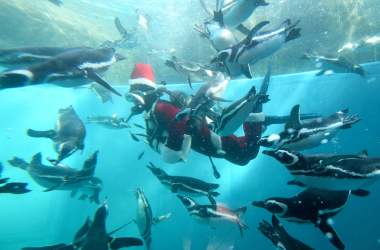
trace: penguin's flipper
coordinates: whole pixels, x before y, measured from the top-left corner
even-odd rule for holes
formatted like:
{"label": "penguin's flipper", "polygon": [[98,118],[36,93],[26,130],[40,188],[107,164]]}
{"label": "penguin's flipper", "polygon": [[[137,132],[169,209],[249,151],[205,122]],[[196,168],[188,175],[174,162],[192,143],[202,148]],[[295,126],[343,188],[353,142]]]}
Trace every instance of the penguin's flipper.
{"label": "penguin's flipper", "polygon": [[77,232],[75,235],[74,240],[74,242],[79,242],[88,232],[92,223],[90,219],[88,218],[90,217],[87,217],[84,223],[81,227]]}
{"label": "penguin's flipper", "polygon": [[299,28],[294,28],[293,30],[292,28],[286,37],[285,42],[288,42],[296,39],[300,37],[301,37],[301,29]]}
{"label": "penguin's flipper", "polygon": [[329,240],[337,249],[341,250],[345,249],[345,246],[332,226],[328,223],[328,218],[326,217],[322,217],[324,218],[321,218],[319,223],[316,225]]}
{"label": "penguin's flipper", "polygon": [[42,138],[40,137],[52,139],[55,137],[56,137],[57,133],[55,130],[37,131],[38,130],[29,129],[27,131],[27,135],[31,137],[38,138]]}
{"label": "penguin's flipper", "polygon": [[319,71],[317,74],[316,72],[316,76],[321,76],[325,74],[326,72],[326,70],[323,70]]}
{"label": "penguin's flipper", "polygon": [[300,187],[305,187],[307,186],[303,183],[299,181],[295,180],[292,180],[288,182],[287,181],[287,185],[292,185]]}
{"label": "penguin's flipper", "polygon": [[29,82],[33,80],[33,74],[31,71],[27,70],[14,70],[6,72],[0,74],[0,89],[13,88],[22,87],[29,83]]}
{"label": "penguin's flipper", "polygon": [[122,237],[118,238],[111,238],[111,240],[109,243],[109,245],[110,249],[114,250],[126,247],[138,246],[142,246],[143,245],[143,241],[141,239],[132,237]]}
{"label": "penguin's flipper", "polygon": [[58,244],[49,246],[39,247],[27,247],[20,249],[23,250],[74,250],[74,246],[73,245],[69,245],[65,244],[61,243],[63,244]]}
{"label": "penguin's flipper", "polygon": [[113,93],[119,96],[122,96],[119,92],[115,90],[112,86],[100,77],[95,71],[91,69],[86,69],[85,72],[87,78],[92,80],[96,82]]}
{"label": "penguin's flipper", "polygon": [[127,31],[122,25],[119,18],[117,16],[114,21],[115,26],[118,31],[123,38],[127,38],[128,37],[128,33]]}
{"label": "penguin's flipper", "polygon": [[236,28],[236,30],[243,34],[247,36],[250,34],[250,30],[245,26],[243,24],[239,24]]}
{"label": "penguin's flipper", "polygon": [[357,189],[359,190],[351,190],[351,194],[359,197],[365,197],[369,195],[370,193],[370,191],[361,189]]}
{"label": "penguin's flipper", "polygon": [[285,125],[285,130],[292,129],[297,129],[301,128],[300,115],[300,105],[298,104],[293,107],[290,114],[290,118],[288,122]]}
{"label": "penguin's flipper", "polygon": [[263,21],[259,23],[251,29],[248,35],[243,41],[243,43],[249,44],[254,36],[259,32],[262,28],[270,23],[269,21]]}
{"label": "penguin's flipper", "polygon": [[254,78],[253,77],[250,66],[249,64],[245,64],[240,66],[241,70],[241,71],[244,76],[250,79]]}

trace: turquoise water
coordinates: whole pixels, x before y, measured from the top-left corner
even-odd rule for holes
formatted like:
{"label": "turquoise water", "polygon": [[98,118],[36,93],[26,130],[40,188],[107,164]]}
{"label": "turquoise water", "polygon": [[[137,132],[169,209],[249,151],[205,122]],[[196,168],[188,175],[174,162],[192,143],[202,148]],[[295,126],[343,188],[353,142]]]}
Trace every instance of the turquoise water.
{"label": "turquoise water", "polygon": [[[65,160],[66,164],[78,168],[82,167],[82,163],[94,150],[99,150],[99,157],[95,175],[103,180],[102,200],[107,198],[110,210],[107,226],[111,230],[133,219],[135,215],[136,203],[134,191],[137,187],[142,187],[151,204],[154,214],[159,215],[171,212],[172,218],[154,227],[152,249],[195,249],[253,249],[260,250],[273,249],[272,245],[256,228],[261,219],[270,219],[269,213],[251,206],[251,201],[264,199],[273,196],[290,196],[301,189],[285,185],[292,178],[280,164],[261,154],[247,166],[237,166],[222,160],[214,160],[223,176],[218,180],[214,180],[208,159],[192,151],[186,163],[168,165],[162,162],[159,156],[141,142],[133,142],[127,130],[111,130],[88,124],[87,129],[86,146],[83,154],[77,153]],[[114,97],[114,103],[102,104],[90,90],[59,88],[47,85],[0,91],[0,141],[1,145],[0,158],[6,167],[2,175],[18,181],[28,182],[32,192],[19,196],[2,194],[0,201],[0,249],[12,250],[27,246],[34,246],[71,241],[74,234],[87,216],[92,216],[97,206],[71,197],[67,191],[42,192],[42,188],[32,181],[24,171],[10,167],[5,162],[15,156],[28,160],[37,152],[43,152],[43,158],[56,156],[50,141],[45,139],[34,139],[26,136],[26,128],[47,129],[53,127],[58,109],[72,105],[83,120],[92,115],[109,115],[116,113],[121,116],[128,116],[130,105],[122,98]],[[372,156],[380,155],[379,107],[380,79],[380,62],[364,66],[371,74],[367,82],[358,76],[347,74],[314,77],[315,72],[274,76],[269,89],[270,101],[263,110],[269,114],[287,114],[295,103],[299,103],[303,112],[319,113],[327,115],[343,108],[349,108],[352,114],[359,114],[362,120],[351,129],[340,132],[335,141],[319,147],[311,152],[356,153],[366,148]],[[228,225],[212,229],[206,225],[199,224],[190,216],[174,194],[164,188],[145,166],[150,160],[172,174],[192,176],[220,184],[218,201],[234,208],[247,205],[248,209],[244,219],[250,228],[246,233],[242,239],[236,226]],[[378,219],[380,187],[379,183],[370,187],[371,195],[366,198],[351,197],[345,209],[334,218],[335,227],[348,249],[378,249],[380,236]],[[312,225],[301,225],[283,222],[292,235],[317,249],[334,249],[325,237]],[[253,85],[258,86],[262,79],[231,81],[225,98],[237,99]],[[138,236],[137,226],[131,224],[116,235]],[[188,85],[178,84],[169,87],[189,91]],[[273,125],[265,134],[282,129]],[[118,87],[119,92],[125,93],[128,88]],[[145,154],[141,160],[136,159],[143,150]],[[133,120],[142,124],[141,117]]]}

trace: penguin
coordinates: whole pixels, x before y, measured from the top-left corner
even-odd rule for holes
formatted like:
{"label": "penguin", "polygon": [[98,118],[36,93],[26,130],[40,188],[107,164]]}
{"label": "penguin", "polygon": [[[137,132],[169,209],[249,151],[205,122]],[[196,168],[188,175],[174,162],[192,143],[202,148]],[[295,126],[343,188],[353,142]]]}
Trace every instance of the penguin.
{"label": "penguin", "polygon": [[151,230],[152,226],[170,218],[171,214],[170,213],[157,217],[153,217],[151,207],[144,193],[140,187],[136,191],[137,206],[136,215],[136,219],[135,221],[138,227],[141,236],[144,240],[146,248],[147,249],[149,250],[151,246],[152,237],[151,236]]}
{"label": "penguin", "polygon": [[84,48],[82,49],[77,49],[64,52],[50,58],[43,62],[34,64],[28,67],[7,71],[0,74],[0,89],[23,87],[25,86],[38,84],[49,83],[64,87],[72,87],[82,85],[92,81],[96,82],[115,94],[120,96],[122,95],[118,92],[99,76],[98,74],[104,72],[113,64],[126,58],[118,54],[117,54],[113,48],[102,48],[98,49]]}
{"label": "penguin", "polygon": [[219,186],[219,184],[209,183],[203,181],[192,177],[180,176],[172,176],[167,174],[164,170],[157,167],[152,163],[150,162],[148,166],[147,166],[163,185],[176,194],[182,194],[180,195],[195,197],[204,196],[208,197],[211,203],[216,203],[214,198],[220,194],[216,190]]}
{"label": "penguin", "polygon": [[334,229],[332,218],[342,210],[347,204],[351,191],[331,191],[309,188],[290,198],[283,198],[277,197],[269,198],[264,201],[256,201],[252,202],[252,205],[257,207],[266,209],[271,213],[292,222],[303,223],[310,223],[315,225],[329,240],[336,248],[340,250],[345,249],[344,244]]}
{"label": "penguin", "polygon": [[366,77],[368,73],[366,72],[362,66],[358,64],[354,64],[342,56],[336,57],[329,57],[305,53],[303,58],[306,59],[314,61],[316,63],[316,67],[320,69],[320,71],[315,76],[319,76],[327,74],[330,72],[337,73],[350,73],[359,75],[364,78]]}
{"label": "penguin", "polygon": [[50,166],[42,164],[42,154],[38,153],[34,155],[30,163],[28,163],[23,159],[15,157],[7,162],[12,166],[19,168],[28,172],[28,173],[36,183],[45,188],[44,192],[47,192],[55,190],[67,190],[72,191],[71,196],[74,196],[78,190],[79,191],[84,194],[83,199],[88,197],[91,202],[99,203],[99,194],[102,188],[102,183],[100,179],[94,176],[97,160],[98,150],[85,161],[81,170],[62,165]]}
{"label": "penguin", "polygon": [[277,149],[284,149],[300,151],[316,147],[329,141],[336,136],[339,131],[343,129],[348,129],[361,120],[357,115],[348,115],[348,109],[339,111],[332,115],[324,118],[318,118],[302,121],[300,121],[300,105],[295,105],[292,109],[290,115],[290,120],[285,125],[285,129],[281,133],[262,137],[259,142],[260,146],[269,147]]}
{"label": "penguin", "polygon": [[189,83],[191,84],[192,81],[204,81],[209,79],[215,75],[216,73],[207,65],[202,65],[202,64],[178,59],[176,56],[173,56],[165,61],[165,65],[173,69],[177,72],[186,76],[188,80]]}
{"label": "penguin", "polygon": [[215,131],[218,135],[224,136],[228,136],[233,134],[238,128],[242,126],[245,121],[250,117],[256,115],[252,113],[255,107],[269,101],[267,93],[269,86],[271,74],[271,69],[269,66],[267,72],[263,80],[259,93],[256,93],[255,87],[253,86],[246,95],[239,100],[235,102],[231,105],[223,109],[222,113],[218,118],[216,122]]}
{"label": "penguin", "polygon": [[8,183],[9,179],[10,178],[3,178],[1,177],[3,169],[3,166],[1,162],[0,163],[0,193],[17,194],[24,194],[30,192],[31,190],[27,188],[28,183],[16,182],[12,182]]}
{"label": "penguin", "polygon": [[222,10],[224,17],[224,22],[227,27],[234,28],[239,28],[240,25],[247,20],[248,20],[255,10],[260,7],[264,7],[269,5],[269,3],[264,0],[234,0],[227,3],[227,4],[223,6]]}
{"label": "penguin", "polygon": [[229,48],[230,47],[237,43],[237,40],[233,33],[230,29],[225,26],[224,19],[224,15],[222,11],[223,1],[217,0],[216,4],[216,8],[211,19],[207,20],[203,23],[203,27],[198,25],[194,25],[194,29],[200,33],[202,37],[206,38],[211,44],[214,49],[218,51]]}
{"label": "penguin", "polygon": [[272,215],[272,222],[270,223],[264,220],[259,224],[258,230],[266,237],[270,240],[277,249],[288,250],[314,250],[314,249],[302,242],[298,240],[290,235],[279,221],[275,215]]}
{"label": "penguin", "polygon": [[87,250],[112,250],[131,247],[136,246],[142,246],[143,244],[142,240],[138,238],[132,237],[120,237],[116,238],[112,236],[115,233],[130,223],[124,225],[109,233],[107,233],[106,225],[106,221],[108,214],[108,207],[107,203],[103,203],[96,211],[92,222],[88,217],[84,223],[76,233],[72,243],[68,244],[62,243],[49,246],[39,247],[25,247],[21,250]]}
{"label": "penguin", "polygon": [[263,153],[276,159],[286,167],[295,179],[289,183],[298,185],[329,190],[351,190],[364,193],[368,193],[370,192],[362,189],[365,188],[372,184],[380,179],[380,158],[372,158],[367,156],[367,151],[364,151],[357,154],[347,155],[325,154],[309,155],[305,155],[298,152],[294,152],[285,150],[271,151],[265,150]]}
{"label": "penguin", "polygon": [[118,114],[112,114],[112,116],[91,116],[87,117],[87,123],[91,124],[95,124],[100,125],[106,128],[111,129],[123,129],[130,128],[130,125],[127,124],[124,118],[121,118],[116,115]]}
{"label": "penguin", "polygon": [[77,114],[72,106],[58,110],[58,118],[56,122],[55,128],[53,130],[41,131],[30,129],[27,130],[27,135],[31,137],[38,138],[48,138],[52,140],[54,144],[54,150],[58,153],[58,157],[56,160],[50,159],[51,163],[57,164],[74,153],[78,150],[83,150],[85,145],[84,146],[84,142],[86,135],[86,129],[82,121]]}
{"label": "penguin", "polygon": [[236,224],[238,227],[241,235],[243,238],[243,230],[249,229],[248,227],[241,218],[246,211],[248,207],[242,207],[236,210],[232,210],[226,207],[219,204],[203,205],[197,204],[194,200],[190,198],[185,196],[177,195],[177,196],[186,208],[190,216],[191,216],[197,219],[201,222],[207,223],[211,226],[216,223],[225,222]]}
{"label": "penguin", "polygon": [[124,26],[122,24],[119,18],[117,16],[114,20],[114,24],[116,29],[120,35],[121,38],[113,41],[108,40],[104,42],[99,46],[102,48],[126,48],[131,49],[137,46],[137,38],[132,33],[128,32]]}
{"label": "penguin", "polygon": [[40,63],[45,61],[59,54],[70,51],[76,50],[89,49],[88,47],[75,47],[71,48],[61,47],[23,47],[25,48],[1,49],[0,50],[0,65],[7,68],[22,67],[29,66],[36,63]]}
{"label": "penguin", "polygon": [[[251,30],[249,35],[242,41],[229,48],[219,51],[216,57],[210,63],[222,62],[228,70],[231,65],[238,65],[243,66],[248,64],[252,65],[278,51],[285,44],[300,37],[300,29],[296,28],[300,21],[293,23],[289,18],[278,28],[276,30],[264,32],[259,32],[263,27],[269,24],[266,20],[258,24]],[[245,72],[245,76],[249,78],[251,74],[249,72]]]}

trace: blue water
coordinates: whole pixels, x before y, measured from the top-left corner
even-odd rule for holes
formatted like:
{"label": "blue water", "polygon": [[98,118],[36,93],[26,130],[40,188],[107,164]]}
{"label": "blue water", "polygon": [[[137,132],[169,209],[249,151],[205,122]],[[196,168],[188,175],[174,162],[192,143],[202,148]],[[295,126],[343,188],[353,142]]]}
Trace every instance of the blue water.
{"label": "blue water", "polygon": [[[150,202],[155,216],[171,212],[173,217],[153,228],[152,250],[250,249],[261,250],[274,249],[273,245],[256,229],[262,219],[270,219],[270,214],[250,205],[251,201],[264,199],[273,196],[290,196],[301,190],[285,184],[292,178],[279,163],[261,154],[247,166],[237,166],[223,160],[214,160],[223,177],[216,181],[213,177],[210,165],[206,157],[193,152],[186,163],[168,165],[162,162],[159,156],[141,142],[131,140],[128,130],[110,130],[94,125],[87,125],[86,147],[83,154],[77,153],[65,160],[66,164],[79,168],[87,157],[96,150],[100,151],[95,175],[103,180],[104,187],[100,199],[107,198],[110,210],[107,224],[109,231],[134,218],[136,206],[134,191],[137,187],[142,187]],[[122,98],[114,98],[114,103],[102,104],[89,89],[68,89],[45,85],[38,86],[0,91],[0,158],[5,166],[3,175],[18,181],[28,182],[32,192],[19,196],[3,194],[0,199],[0,249],[12,250],[27,246],[40,245],[71,241],[76,231],[87,216],[93,216],[96,205],[70,197],[69,192],[62,191],[42,192],[42,188],[32,181],[24,171],[11,167],[5,162],[15,156],[29,160],[36,152],[43,152],[43,158],[56,156],[50,140],[26,137],[26,128],[49,129],[54,125],[58,109],[72,105],[83,120],[92,115],[112,115],[128,116],[130,105]],[[368,82],[355,75],[348,74],[314,77],[315,72],[276,76],[272,78],[269,92],[271,100],[264,108],[267,114],[287,114],[294,104],[301,104],[302,112],[314,112],[328,115],[342,108],[349,108],[352,114],[359,114],[362,120],[351,129],[342,131],[335,141],[311,150],[317,152],[355,153],[367,148],[371,156],[380,156],[380,132],[379,128],[380,86],[380,62],[364,66],[371,74]],[[250,228],[246,233],[242,239],[236,226],[228,225],[214,229],[196,222],[172,193],[163,187],[145,166],[150,160],[172,174],[192,176],[221,184],[219,201],[234,209],[247,204],[249,209],[243,218]],[[380,209],[380,182],[370,187],[371,195],[366,198],[351,197],[347,206],[334,220],[336,229],[348,249],[378,249],[380,234],[377,213]],[[290,233],[316,249],[334,249],[327,240],[313,225],[301,225],[283,222]],[[261,79],[231,81],[225,98],[236,99],[243,95],[253,84],[259,86]],[[138,236],[137,226],[131,224],[116,235]],[[188,90],[186,85],[178,84],[169,87]],[[265,132],[278,131],[282,127],[274,126]],[[145,149],[145,156],[138,162],[137,157]],[[120,91],[124,93],[128,89],[121,86]],[[133,121],[142,123],[141,117]]]}

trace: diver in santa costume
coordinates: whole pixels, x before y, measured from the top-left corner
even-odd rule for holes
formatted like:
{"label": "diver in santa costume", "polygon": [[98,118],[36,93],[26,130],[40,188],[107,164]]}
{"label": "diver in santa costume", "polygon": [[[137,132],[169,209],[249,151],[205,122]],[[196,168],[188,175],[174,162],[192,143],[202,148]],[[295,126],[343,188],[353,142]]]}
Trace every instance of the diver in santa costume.
{"label": "diver in santa costume", "polygon": [[[134,103],[130,117],[145,112],[145,117],[147,137],[149,144],[153,149],[161,154],[164,161],[168,163],[173,163],[185,161],[190,150],[192,149],[209,157],[223,158],[237,165],[246,165],[257,156],[259,149],[258,142],[266,125],[286,122],[285,117],[273,117],[270,119],[262,113],[262,104],[268,101],[266,93],[269,81],[269,75],[262,85],[266,84],[257,95],[254,87],[242,98],[235,102],[224,110],[221,114],[219,121],[224,121],[224,126],[228,126],[228,122],[236,122],[236,117],[244,117],[244,121],[238,125],[243,125],[244,135],[239,137],[234,135],[221,136],[215,132],[216,130],[211,128],[208,121],[205,117],[198,117],[195,122],[191,114],[179,117],[178,119],[178,115],[182,110],[184,104],[178,101],[178,97],[186,98],[185,93],[173,92],[166,89],[164,85],[160,85],[155,83],[152,67],[148,64],[136,64],[129,81],[130,89],[126,96],[127,100]],[[170,102],[161,97],[167,93],[171,98]]]}

